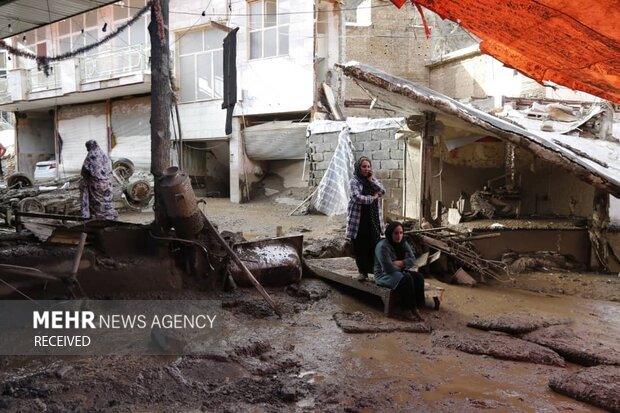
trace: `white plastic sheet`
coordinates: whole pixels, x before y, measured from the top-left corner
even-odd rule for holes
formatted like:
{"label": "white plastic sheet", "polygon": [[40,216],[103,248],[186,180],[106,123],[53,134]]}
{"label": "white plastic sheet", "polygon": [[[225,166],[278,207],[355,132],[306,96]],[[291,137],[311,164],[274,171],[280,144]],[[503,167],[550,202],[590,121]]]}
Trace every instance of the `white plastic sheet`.
{"label": "white plastic sheet", "polygon": [[354,165],[354,157],[349,127],[344,127],[339,134],[337,147],[325,173],[318,186],[316,193],[311,202],[315,209],[324,214],[330,216],[342,214],[346,213],[349,199],[349,182],[352,177],[352,173]]}

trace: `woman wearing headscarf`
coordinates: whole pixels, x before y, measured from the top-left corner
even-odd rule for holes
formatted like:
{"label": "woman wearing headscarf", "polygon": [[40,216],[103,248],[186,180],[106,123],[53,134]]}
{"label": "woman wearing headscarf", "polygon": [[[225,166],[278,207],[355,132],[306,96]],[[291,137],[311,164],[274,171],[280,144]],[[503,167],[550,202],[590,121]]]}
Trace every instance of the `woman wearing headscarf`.
{"label": "woman wearing headscarf", "polygon": [[378,199],[385,194],[385,188],[372,174],[372,165],[369,158],[361,156],[355,165],[354,176],[350,182],[350,198],[348,206],[348,213],[346,237],[352,241],[353,245],[356,263],[359,273],[358,280],[363,281],[368,278],[368,273],[374,272],[374,249],[383,231],[383,218]]}
{"label": "woman wearing headscarf", "polygon": [[95,140],[90,140],[86,142],[87,155],[84,161],[81,172],[82,179],[80,183],[81,209],[81,216],[89,218],[115,220],[118,216],[117,212],[114,208],[112,201],[113,194],[112,189],[112,166],[111,161],[107,154],[101,149]]}
{"label": "woman wearing headscarf", "polygon": [[385,238],[378,243],[375,249],[375,268],[374,275],[376,284],[395,290],[406,318],[422,320],[417,308],[423,308],[425,303],[424,290],[424,278],[419,272],[410,270],[415,262],[415,256],[409,244],[404,238],[404,232],[402,224],[398,222],[391,222],[385,230]]}

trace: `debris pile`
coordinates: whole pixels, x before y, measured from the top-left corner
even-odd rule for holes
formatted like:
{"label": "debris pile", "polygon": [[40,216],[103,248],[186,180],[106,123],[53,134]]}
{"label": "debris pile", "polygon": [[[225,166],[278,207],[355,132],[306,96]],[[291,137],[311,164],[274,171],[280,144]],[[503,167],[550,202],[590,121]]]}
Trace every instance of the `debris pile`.
{"label": "debris pile", "polygon": [[504,281],[510,279],[510,273],[508,268],[503,262],[486,259],[477,253],[471,242],[479,239],[492,238],[502,235],[497,233],[474,235],[468,232],[461,232],[448,227],[437,227],[437,228],[406,230],[405,233],[413,239],[415,243],[421,244],[431,249],[438,251],[452,258],[460,265],[471,270],[481,278],[477,281],[484,281],[486,277]]}
{"label": "debris pile", "polygon": [[578,271],[583,269],[581,265],[575,261],[573,257],[561,254],[551,251],[538,251],[534,252],[524,253],[508,252],[503,254],[500,261],[507,265],[511,274],[518,274],[536,271]]}
{"label": "debris pile", "polygon": [[[0,190],[0,218],[6,219],[7,211],[16,212],[29,212],[68,215],[80,215],[79,176],[69,176],[64,179],[42,182],[37,187],[25,173],[15,173],[6,178],[7,187]],[[125,162],[115,162],[113,192],[113,199],[114,207],[120,211],[127,210],[140,211],[150,205],[154,194],[153,187],[153,179],[151,174],[143,171],[135,171],[132,164],[128,167],[130,160]]]}

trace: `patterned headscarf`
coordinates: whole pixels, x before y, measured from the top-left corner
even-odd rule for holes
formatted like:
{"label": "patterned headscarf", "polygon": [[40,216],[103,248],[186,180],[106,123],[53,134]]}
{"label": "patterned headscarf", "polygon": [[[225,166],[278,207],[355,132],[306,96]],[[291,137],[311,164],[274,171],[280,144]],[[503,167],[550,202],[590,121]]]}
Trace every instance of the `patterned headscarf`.
{"label": "patterned headscarf", "polygon": [[83,168],[87,171],[90,177],[96,180],[103,180],[107,179],[111,176],[112,170],[111,160],[99,146],[95,140],[88,140],[86,143],[86,147],[88,152],[83,164]]}

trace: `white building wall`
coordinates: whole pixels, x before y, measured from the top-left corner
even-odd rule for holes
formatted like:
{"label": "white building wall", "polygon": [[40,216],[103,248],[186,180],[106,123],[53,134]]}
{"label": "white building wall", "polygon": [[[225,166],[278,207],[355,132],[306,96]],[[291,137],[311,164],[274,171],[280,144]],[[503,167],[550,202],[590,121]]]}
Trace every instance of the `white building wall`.
{"label": "white building wall", "polygon": [[314,73],[313,66],[314,43],[313,36],[313,0],[290,1],[289,55],[262,59],[249,60],[248,3],[244,0],[232,0],[232,11],[229,26],[240,28],[237,37],[238,93],[242,101],[235,109],[235,115],[247,115],[305,111],[311,109],[313,102]]}
{"label": "white building wall", "polygon": [[[211,21],[228,26],[229,14],[226,0],[211,0],[207,9],[200,9],[205,6],[204,2],[195,0],[170,0],[170,10],[175,12],[170,14],[170,48],[171,58],[174,63],[175,80],[178,86],[179,61],[178,52],[180,39],[190,31],[200,31],[212,27]],[[179,103],[180,120],[184,140],[223,139],[226,135],[224,130],[226,115],[226,111],[221,108],[222,98],[197,102]],[[196,16],[203,10],[205,10],[205,16]]]}
{"label": "white building wall", "polygon": [[225,129],[226,110],[221,109],[222,99],[218,99],[208,101],[179,104],[179,109],[183,139],[184,140],[220,139],[226,136]]}

